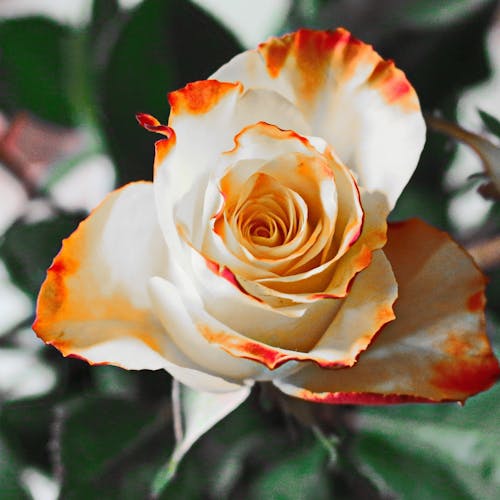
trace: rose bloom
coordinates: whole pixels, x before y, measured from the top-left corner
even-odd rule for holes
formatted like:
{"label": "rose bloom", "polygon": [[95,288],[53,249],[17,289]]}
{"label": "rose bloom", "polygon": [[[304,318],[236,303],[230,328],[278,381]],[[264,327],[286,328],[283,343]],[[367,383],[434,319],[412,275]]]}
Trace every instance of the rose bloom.
{"label": "rose bloom", "polygon": [[137,116],[144,127],[165,136],[155,144],[154,182],[133,182],[111,193],[62,245],[47,274],[38,299],[34,331],[66,356],[74,356],[95,364],[112,364],[128,369],[164,369],[182,383],[198,391],[233,394],[242,401],[255,381],[270,381],[286,394],[312,401],[332,403],[377,404],[412,402],[460,401],[493,385],[500,371],[485,333],[484,298],[485,278],[465,251],[444,234],[418,219],[387,224],[387,216],[414,171],[425,140],[425,127],[416,93],[402,72],[344,29],[329,32],[305,30],[272,39],[235,57],[206,80],[192,83],[168,95],[171,109],[168,127],[147,114]]}

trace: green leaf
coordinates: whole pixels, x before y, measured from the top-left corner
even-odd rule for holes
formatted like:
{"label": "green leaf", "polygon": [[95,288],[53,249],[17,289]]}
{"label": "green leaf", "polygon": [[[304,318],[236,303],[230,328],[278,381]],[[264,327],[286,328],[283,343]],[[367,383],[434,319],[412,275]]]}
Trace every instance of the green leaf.
{"label": "green leaf", "polygon": [[320,500],[332,498],[325,472],[325,466],[328,454],[321,444],[317,443],[311,447],[306,447],[286,454],[280,462],[257,478],[251,491],[249,498],[257,500],[295,500],[311,498]]}
{"label": "green leaf", "polygon": [[444,26],[462,21],[476,11],[492,3],[491,0],[455,0],[452,2],[438,3],[433,0],[413,0],[407,3],[401,8],[400,15],[407,20],[408,25],[413,26],[435,27]]}
{"label": "green leaf", "polygon": [[62,239],[68,236],[76,227],[81,217],[74,215],[62,215],[52,219],[34,223],[17,222],[9,228],[0,241],[0,257],[5,263],[13,281],[19,288],[32,297],[36,296],[43,281],[48,267],[60,248]]}
{"label": "green leaf", "polygon": [[36,466],[43,470],[50,470],[50,461],[47,447],[50,437],[50,428],[52,423],[55,400],[48,398],[39,398],[4,402],[0,413],[0,430],[6,443],[19,459],[28,464]]}
{"label": "green leaf", "polygon": [[168,462],[157,474],[152,485],[152,496],[156,498],[160,495],[174,476],[179,463],[195,442],[218,422],[234,410],[247,398],[251,390],[249,386],[236,391],[224,393],[213,393],[197,391],[175,381],[174,382],[173,402],[175,410],[174,415],[178,432],[176,446]]}
{"label": "green leaf", "polygon": [[423,109],[432,110],[454,100],[464,89],[485,79],[490,73],[490,64],[486,53],[485,36],[495,11],[496,2],[489,0],[479,4],[451,24],[443,24],[441,29],[437,29],[428,23],[423,23],[417,28],[406,27],[382,37],[377,49],[386,57],[394,59],[398,67],[404,70],[418,94]]}
{"label": "green leaf", "polygon": [[477,110],[484,124],[490,132],[496,136],[496,137],[500,138],[500,121],[492,115],[482,110]]}
{"label": "green leaf", "polygon": [[101,70],[106,65],[116,37],[119,33],[120,28],[127,17],[127,13],[120,9],[120,5],[118,0],[92,0],[92,7],[91,18],[88,26],[87,33],[89,40],[89,59],[97,71]]}
{"label": "green leaf", "polygon": [[1,21],[0,26],[0,44],[2,51],[0,62],[0,70],[2,74],[2,83],[0,105],[7,111],[29,111],[43,119],[63,125],[75,125],[66,84],[66,47],[74,32],[69,28],[44,18],[33,17]]}
{"label": "green leaf", "polygon": [[[260,394],[258,390],[253,392],[249,398],[218,425],[201,437],[185,456],[173,479],[165,489],[161,498],[216,498],[222,500],[228,500],[234,498],[254,498],[251,494],[256,483],[264,480],[266,473],[280,466],[296,453],[300,455],[316,447],[311,431],[293,433],[292,423],[285,419],[279,409],[263,411],[260,403]],[[318,474],[325,474],[328,453],[325,449]],[[194,477],[202,479],[193,482]]]}
{"label": "green leaf", "polygon": [[112,365],[106,365],[102,366],[96,366],[92,367],[91,374],[97,390],[103,394],[114,396],[130,397],[137,396],[139,391],[138,382],[138,378],[135,373]]}
{"label": "green leaf", "polygon": [[390,221],[398,221],[407,219],[416,215],[431,224],[440,227],[446,227],[447,222],[446,205],[446,198],[444,194],[440,196],[430,191],[426,192],[411,183],[405,189],[398,200],[396,205],[390,216]]}
{"label": "green leaf", "polygon": [[29,497],[20,485],[20,480],[19,476],[20,472],[19,464],[14,456],[0,435],[0,492],[2,500],[15,500],[28,499]]}
{"label": "green leaf", "polygon": [[111,153],[119,170],[120,182],[151,178],[155,137],[139,128],[135,119],[136,112],[152,113],[161,121],[166,122],[168,114],[167,92],[172,91],[192,81],[206,78],[231,57],[242,50],[232,35],[216,21],[198,7],[185,0],[145,0],[131,15],[118,37],[101,78],[101,98],[103,115],[106,121],[104,125]]}
{"label": "green leaf", "polygon": [[[149,481],[148,461],[141,457],[145,461],[132,470],[127,467],[128,463],[119,463],[121,459],[137,444],[146,429],[154,423],[155,414],[134,401],[120,398],[85,397],[58,407],[58,418],[53,439],[53,448],[56,452],[56,459],[62,478],[62,487],[61,496],[66,499],[80,499],[97,498],[97,495],[102,495],[106,498],[131,498],[124,495],[125,485],[131,486],[126,476],[135,472],[139,475],[145,471]],[[113,466],[116,462],[120,464],[118,477],[113,476]],[[141,494],[137,494],[136,498],[146,498],[146,492],[144,488]]]}
{"label": "green leaf", "polygon": [[363,427],[358,444],[357,452],[362,461],[368,464],[384,481],[389,487],[406,499],[452,499],[469,498],[494,499],[500,487],[500,454],[497,449],[500,438],[500,429],[498,425],[498,413],[500,409],[500,385],[488,392],[475,397],[462,408],[450,405],[425,406],[421,405],[380,409],[366,409],[361,412],[361,423]]}
{"label": "green leaf", "polygon": [[406,500],[427,498],[426,499],[454,500],[471,498],[464,493],[462,485],[453,474],[453,467],[439,462],[434,456],[434,450],[412,440],[408,442],[399,438],[398,430],[394,429],[386,434],[378,433],[364,433],[360,440],[358,452],[363,461],[376,471],[384,480],[390,488]]}

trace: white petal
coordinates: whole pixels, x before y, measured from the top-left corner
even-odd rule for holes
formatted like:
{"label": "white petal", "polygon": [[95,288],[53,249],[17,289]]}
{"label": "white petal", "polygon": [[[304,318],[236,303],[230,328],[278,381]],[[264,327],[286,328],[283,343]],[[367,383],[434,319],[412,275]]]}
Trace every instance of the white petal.
{"label": "white petal", "polygon": [[312,135],[323,137],[332,146],[343,162],[356,172],[361,186],[371,190],[379,190],[386,195],[391,209],[414,170],[425,140],[425,126],[415,92],[402,72],[396,69],[392,63],[383,60],[371,47],[357,40],[343,28],[333,32],[304,30],[267,41],[254,50],[238,55],[216,72],[212,77],[223,81],[240,81],[248,88],[266,88],[280,93],[300,110],[312,128]]}

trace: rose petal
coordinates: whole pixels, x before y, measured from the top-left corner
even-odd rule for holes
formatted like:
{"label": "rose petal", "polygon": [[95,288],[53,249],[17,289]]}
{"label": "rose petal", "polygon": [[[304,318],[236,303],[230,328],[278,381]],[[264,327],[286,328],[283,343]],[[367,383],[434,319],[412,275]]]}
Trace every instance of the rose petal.
{"label": "rose petal", "polygon": [[350,240],[351,245],[344,254],[334,258],[311,270],[295,275],[278,278],[258,279],[255,283],[249,283],[243,279],[241,284],[248,290],[252,287],[258,289],[251,293],[264,295],[268,293],[280,298],[285,301],[290,300],[297,302],[311,302],[328,298],[342,298],[346,296],[355,276],[370,264],[373,251],[382,247],[386,241],[386,230],[387,204],[384,196],[379,193],[361,192],[364,219],[361,234],[352,236]]}
{"label": "rose petal", "polygon": [[[363,213],[356,184],[348,170],[340,164],[326,151],[321,155],[308,139],[291,131],[283,131],[269,124],[260,123],[248,127],[238,134],[235,139],[236,146],[224,156],[228,166],[220,182],[224,203],[222,207],[217,209],[214,231],[205,234],[203,253],[212,260],[228,266],[241,279],[241,283],[249,292],[274,304],[274,297],[290,300],[308,301],[316,300],[316,294],[328,294],[332,287],[341,296],[345,295],[349,282],[357,272],[368,265],[371,250],[384,244],[385,238],[373,239],[373,232],[381,233],[385,231],[385,211],[381,217],[371,217],[363,236],[364,246],[357,245],[361,252],[368,255],[356,261],[357,251],[353,251],[337,273],[333,266],[359,238],[363,221]],[[227,211],[235,212],[254,192],[257,172],[270,185],[274,180],[304,198],[311,213],[311,225],[315,227],[307,241],[291,253],[281,254],[286,248],[282,245],[276,249],[267,247],[264,252],[256,251],[250,252],[248,245],[242,245],[243,236],[228,222]],[[272,159],[264,164],[254,159],[262,157]],[[341,201],[339,214],[337,214],[337,190]],[[279,189],[271,189],[267,186],[268,190],[278,197]],[[221,246],[220,238],[227,244]],[[259,182],[259,190],[265,183]]]}
{"label": "rose petal", "polygon": [[[254,278],[280,275],[292,260],[296,261],[317,239],[312,239],[308,245],[296,245],[296,242],[286,245],[263,249],[264,253],[258,251],[246,252],[239,234],[232,234],[235,227],[228,222],[228,212],[236,213],[248,197],[257,197],[257,191],[262,195],[266,195],[266,188],[275,200],[296,199],[295,206],[302,204],[301,199],[305,199],[312,218],[320,220],[323,225],[323,233],[331,235],[336,216],[336,193],[332,173],[329,168],[329,160],[321,155],[307,138],[291,131],[284,131],[272,125],[260,122],[244,129],[235,138],[235,147],[223,155],[222,162],[218,165],[221,171],[220,188],[225,204],[215,213],[215,232],[209,231],[205,236],[203,251],[212,260],[229,265],[238,264],[235,271]],[[270,189],[270,184],[274,182],[284,188],[279,190]],[[226,242],[226,248],[218,242],[221,237]],[[228,253],[235,255],[241,262],[235,261]],[[289,190],[290,196],[285,195],[285,190]],[[262,208],[262,212],[273,212]],[[291,254],[295,249],[298,253]],[[264,254],[268,255],[267,261]]]}
{"label": "rose petal", "polygon": [[262,367],[254,363],[236,359],[222,350],[210,344],[199,332],[198,325],[201,321],[211,321],[198,298],[192,295],[186,297],[179,288],[167,280],[159,277],[151,278],[150,289],[154,309],[159,319],[168,333],[171,340],[184,355],[206,372],[223,377],[232,382],[243,382],[256,377],[263,371]]}
{"label": "rose petal", "polygon": [[190,386],[215,390],[234,390],[238,387],[217,377],[208,378],[196,370],[197,366],[182,355],[169,340],[160,324],[153,315],[147,287],[150,275],[161,274],[166,266],[165,246],[156,219],[152,196],[152,183],[142,182],[130,184],[110,194],[63,244],[62,248],[49,269],[38,299],[34,330],[41,339],[57,348],[66,356],[82,358],[92,364],[113,364],[129,369],[165,369]]}
{"label": "rose petal", "polygon": [[370,264],[373,251],[382,248],[385,244],[387,240],[387,216],[388,210],[385,197],[379,193],[363,191],[360,194],[364,215],[363,225],[360,235],[355,239],[356,235],[350,240],[351,246],[337,263],[331,278],[330,282],[324,292],[318,295],[314,295],[310,298],[335,297],[344,297],[348,292],[353,279],[356,275]]}
{"label": "rose petal", "polygon": [[258,121],[272,119],[277,126],[296,130],[300,133],[308,134],[310,129],[299,111],[282,96],[274,92],[263,89],[256,89],[245,92],[241,84],[220,82],[213,80],[190,83],[184,88],[169,94],[171,109],[168,127],[160,126],[156,119],[147,116],[146,124],[162,131],[167,129],[170,139],[157,142],[157,153],[155,159],[155,190],[158,194],[160,224],[167,239],[171,231],[168,221],[164,221],[172,211],[172,206],[185,197],[190,196],[181,207],[184,212],[181,216],[187,232],[193,241],[204,236],[205,220],[201,216],[205,202],[208,180],[222,152],[229,150],[234,146],[234,137],[243,128]]}
{"label": "rose petal", "polygon": [[[392,305],[397,295],[397,287],[389,264],[382,251],[375,252],[373,263],[356,278],[350,294],[345,300],[326,299],[307,304],[301,315],[285,315],[281,311],[242,293],[234,284],[215,275],[199,254],[192,250],[192,263],[194,274],[198,280],[197,289],[203,301],[203,313],[195,312],[193,321],[200,333],[209,341],[236,357],[258,361],[272,370],[291,361],[313,361],[325,367],[353,365],[360,352],[365,349],[382,326],[393,318]],[[175,292],[173,286],[164,300],[166,307],[171,307],[171,316],[181,308],[174,296]],[[182,342],[195,342],[188,333],[184,333]],[[200,344],[197,350],[208,356],[207,350]],[[181,331],[188,332],[185,325]],[[196,363],[203,362],[195,358]]]}
{"label": "rose petal", "polygon": [[363,353],[354,367],[340,370],[322,370],[311,364],[290,377],[275,382],[280,389],[288,394],[310,400],[332,403],[383,404],[416,401],[461,401],[491,386],[499,376],[500,370],[485,334],[484,305],[485,280],[469,256],[444,233],[436,230],[421,221],[415,220],[390,226],[388,243],[384,250],[390,260],[399,285],[399,297],[395,307],[396,320],[386,326],[367,351]]}
{"label": "rose petal", "polygon": [[257,49],[244,52],[220,68],[212,77],[219,80],[241,82],[248,88],[264,88],[273,90],[281,94],[298,108],[312,127],[312,135],[322,137],[332,146],[342,161],[356,172],[361,186],[371,190],[379,190],[386,194],[391,209],[414,171],[425,139],[425,127],[416,93],[402,72],[390,61],[385,61],[369,46],[356,39],[346,30],[340,28],[332,32],[303,30],[278,38],[271,38]]}
{"label": "rose petal", "polygon": [[191,260],[193,269],[197,282],[197,289],[203,301],[205,311],[218,320],[222,324],[227,326],[229,330],[240,333],[250,339],[272,346],[277,346],[290,350],[301,352],[307,351],[313,347],[325,331],[340,305],[330,301],[318,301],[312,304],[284,307],[273,307],[265,302],[259,300],[247,293],[242,292],[235,277],[221,275],[220,269],[215,269],[211,266],[195,251],[191,249]]}
{"label": "rose petal", "polygon": [[384,325],[395,318],[392,307],[398,295],[396,281],[390,265],[382,250],[376,250],[374,254],[370,265],[357,276],[346,298],[342,301],[342,305],[329,327],[314,348],[309,352],[310,358],[323,367],[350,366],[355,364],[360,353],[366,349]]}

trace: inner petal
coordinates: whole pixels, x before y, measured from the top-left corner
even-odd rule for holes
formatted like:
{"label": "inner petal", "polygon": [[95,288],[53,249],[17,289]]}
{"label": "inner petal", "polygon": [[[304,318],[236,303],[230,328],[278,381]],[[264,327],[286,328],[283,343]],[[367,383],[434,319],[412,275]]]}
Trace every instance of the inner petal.
{"label": "inner petal", "polygon": [[273,260],[285,257],[297,248],[310,233],[308,221],[308,207],[304,201],[299,195],[280,183],[271,176],[263,173],[256,173],[249,178],[233,209],[231,205],[227,206],[225,215],[233,232],[243,247],[255,257]]}

